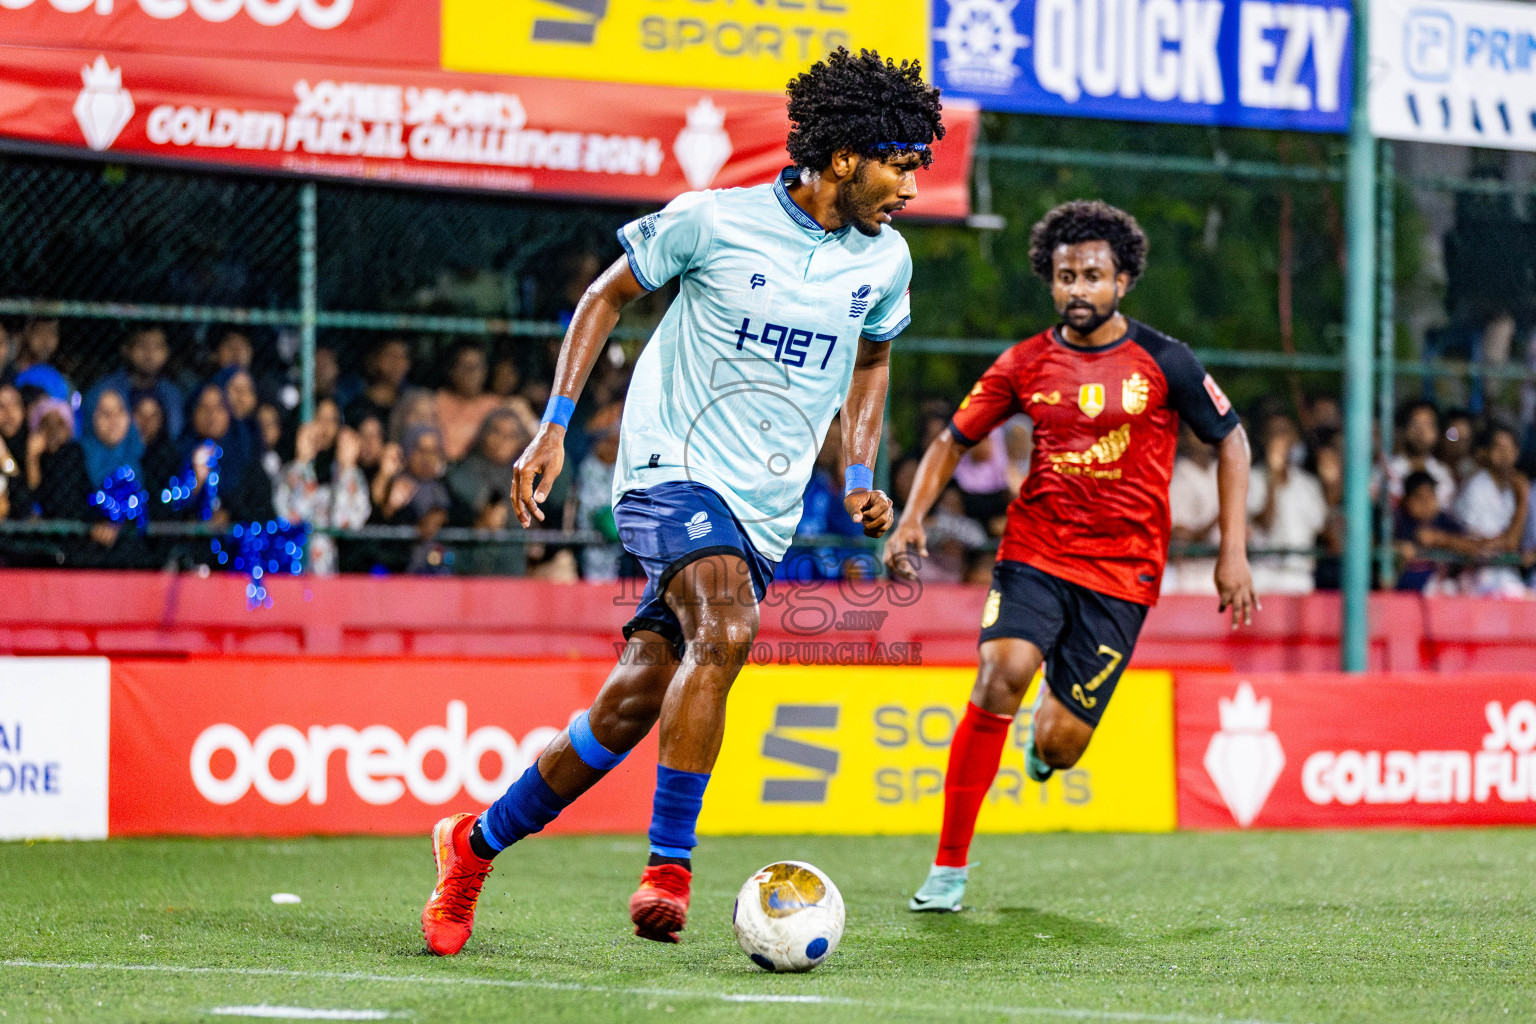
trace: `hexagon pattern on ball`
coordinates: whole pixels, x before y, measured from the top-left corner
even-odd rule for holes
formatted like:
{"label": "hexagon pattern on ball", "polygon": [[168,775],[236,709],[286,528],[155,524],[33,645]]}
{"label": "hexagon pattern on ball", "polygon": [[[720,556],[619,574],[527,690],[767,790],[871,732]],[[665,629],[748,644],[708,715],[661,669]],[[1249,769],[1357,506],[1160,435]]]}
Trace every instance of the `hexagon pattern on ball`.
{"label": "hexagon pattern on ball", "polygon": [[758,967],[772,972],[801,972],[811,970],[826,960],[836,949],[844,930],[845,910],[841,894],[830,878],[816,867],[805,862],[785,861],[768,865],[753,874],[740,889],[733,911],[733,927],[739,946]]}

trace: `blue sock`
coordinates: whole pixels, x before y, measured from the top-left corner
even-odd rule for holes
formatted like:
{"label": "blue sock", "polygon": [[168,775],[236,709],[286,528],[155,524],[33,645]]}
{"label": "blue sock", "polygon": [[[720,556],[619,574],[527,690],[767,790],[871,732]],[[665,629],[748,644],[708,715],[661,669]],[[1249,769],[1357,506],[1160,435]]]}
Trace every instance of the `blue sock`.
{"label": "blue sock", "polygon": [[542,777],[535,762],[491,807],[481,814],[477,825],[487,845],[496,853],[521,839],[540,831],[572,802],[561,797],[550,788]]}
{"label": "blue sock", "polygon": [[684,860],[690,859],[692,850],[697,844],[696,823],[702,807],[703,796],[710,778],[710,774],[681,771],[658,764],[652,823],[649,830],[650,850],[653,856]]}

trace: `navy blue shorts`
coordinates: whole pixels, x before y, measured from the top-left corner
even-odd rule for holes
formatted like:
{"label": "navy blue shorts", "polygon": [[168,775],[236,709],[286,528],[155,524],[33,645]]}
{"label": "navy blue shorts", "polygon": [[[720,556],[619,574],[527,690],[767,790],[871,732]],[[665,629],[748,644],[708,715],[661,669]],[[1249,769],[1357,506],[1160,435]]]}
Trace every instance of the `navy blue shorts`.
{"label": "navy blue shorts", "polygon": [[694,482],[674,481],[625,492],[614,507],[614,517],[623,547],[639,561],[648,577],[638,609],[622,630],[627,641],[639,629],[658,633],[672,643],[681,658],[685,643],[679,619],[662,597],[674,574],[692,562],[714,554],[734,554],[746,562],[748,578],[715,581],[710,592],[723,599],[762,601],[777,564],[759,553],[723,499],[712,489]]}
{"label": "navy blue shorts", "polygon": [[1034,644],[1044,655],[1045,681],[1057,698],[1080,719],[1096,727],[1129,661],[1149,607],[1134,602],[1109,596],[1041,571],[1022,562],[999,560],[994,568],[992,585],[983,614],[980,642],[1004,637],[1022,639]]}

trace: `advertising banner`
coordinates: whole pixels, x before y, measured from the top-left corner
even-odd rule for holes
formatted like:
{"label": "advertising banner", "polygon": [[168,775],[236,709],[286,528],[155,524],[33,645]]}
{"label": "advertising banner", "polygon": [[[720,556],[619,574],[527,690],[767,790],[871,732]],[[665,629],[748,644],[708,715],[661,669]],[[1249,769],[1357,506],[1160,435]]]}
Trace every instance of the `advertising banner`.
{"label": "advertising banner", "polygon": [[1292,675],[1179,673],[1176,693],[1179,823],[1183,828],[1420,826],[1536,823],[1536,676],[1526,674],[1418,675]]}
{"label": "advertising banner", "polygon": [[108,821],[109,664],[106,658],[30,658],[0,657],[0,840],[42,838],[91,839],[106,838]]}
{"label": "advertising banner", "polygon": [[1369,36],[1371,68],[1369,107],[1372,132],[1378,137],[1536,151],[1536,7],[1529,3],[1462,0],[1372,0]]}
{"label": "advertising banner", "polygon": [[[875,669],[749,665],[730,693],[730,725],[712,778],[699,826],[701,833],[938,834],[949,745],[976,676],[974,668],[887,667]],[[1083,831],[1171,831],[1175,824],[1172,742],[1172,681],[1169,673],[1129,671],[1117,689],[1115,701],[1081,763],[1040,785],[1028,780],[1023,771],[1023,744],[1034,694],[1027,696],[1004,753],[1002,766],[979,818],[980,832]]]}
{"label": "advertising banner", "polygon": [[448,70],[766,92],[781,96],[790,78],[841,45],[856,53],[864,47],[892,59],[927,59],[927,0],[783,0],[742,4],[731,0],[694,0],[686,4],[659,4],[651,0],[443,0],[443,67]]}
{"label": "advertising banner", "polygon": [[[425,834],[436,820],[452,812],[480,810],[503,793],[577,712],[589,706],[611,667],[597,662],[516,662],[407,659],[329,660],[216,658],[181,661],[113,661],[110,827],[113,834],[266,835],[361,833]],[[643,831],[648,827],[655,775],[654,736],[550,827],[550,832]]]}
{"label": "advertising banner", "polygon": [[438,70],[440,64],[440,14],[437,0],[5,0],[0,3],[0,39],[9,45],[97,50],[110,53],[131,52],[292,60],[309,60]]}
{"label": "advertising banner", "polygon": [[1351,98],[1351,6],[1348,0],[1025,0],[933,0],[935,82],[950,96],[969,96],[987,109],[1066,116],[1329,132],[1346,132]]}
{"label": "advertising banner", "polygon": [[[144,53],[0,47],[0,135],[59,146],[86,146],[99,152],[297,173],[489,190],[664,202],[687,190],[763,183],[788,161],[784,146],[787,129],[783,97],[743,92],[705,91],[272,61],[201,58]],[[934,166],[919,177],[920,196],[908,209],[916,216],[963,217],[969,212],[968,172],[978,114],[962,105],[946,112],[951,134],[936,150]]]}

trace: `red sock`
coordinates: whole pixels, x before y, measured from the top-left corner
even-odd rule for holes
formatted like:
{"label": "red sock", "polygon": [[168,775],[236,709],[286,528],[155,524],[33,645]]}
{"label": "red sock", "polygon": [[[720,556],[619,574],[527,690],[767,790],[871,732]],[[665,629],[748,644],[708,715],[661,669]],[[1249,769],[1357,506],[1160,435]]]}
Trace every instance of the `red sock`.
{"label": "red sock", "polygon": [[936,865],[950,867],[966,867],[979,811],[997,772],[1012,718],[988,712],[969,702],[952,741],[945,783],[945,808]]}

